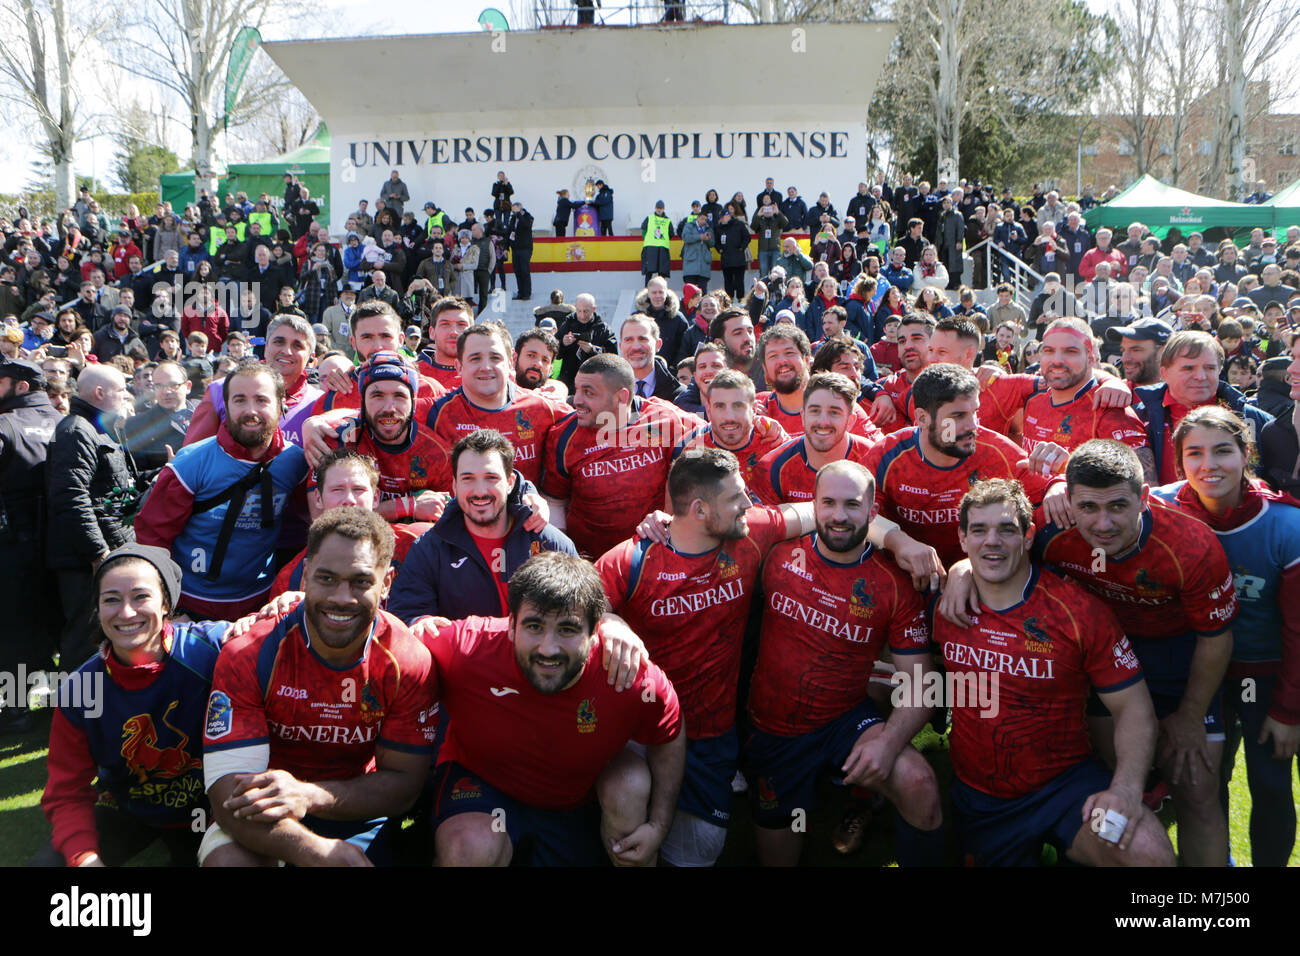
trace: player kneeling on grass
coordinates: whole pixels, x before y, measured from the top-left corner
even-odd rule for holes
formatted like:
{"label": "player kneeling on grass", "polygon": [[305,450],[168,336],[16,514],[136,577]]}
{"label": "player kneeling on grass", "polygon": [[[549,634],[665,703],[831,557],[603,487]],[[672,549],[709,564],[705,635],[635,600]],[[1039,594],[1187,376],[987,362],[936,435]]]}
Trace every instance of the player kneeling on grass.
{"label": "player kneeling on grass", "polygon": [[519,854],[533,865],[593,865],[608,856],[616,865],[652,865],[672,823],[685,762],[686,740],[677,695],[664,673],[648,661],[641,663],[632,689],[620,693],[600,665],[606,639],[597,629],[607,606],[600,576],[587,561],[551,551],[530,559],[509,579],[509,618],[470,618],[444,626],[430,643],[439,700],[449,722],[435,777],[434,824],[439,865],[506,866]]}
{"label": "player kneeling on grass", "polygon": [[216,822],[203,837],[199,862],[206,866],[274,865],[277,860],[298,865],[369,865],[385,856],[387,839],[418,795],[426,777],[434,742],[429,652],[397,618],[378,610],[390,587],[394,534],[382,517],[364,508],[340,507],[323,513],[310,527],[304,564],[302,604],[281,620],[259,621],[247,634],[228,643],[218,660],[204,728],[204,774]]}
{"label": "player kneeling on grass", "polygon": [[932,707],[922,705],[921,695],[902,694],[887,721],[866,694],[873,667],[887,641],[900,676],[920,688],[932,667],[923,600],[904,571],[867,541],[875,488],[871,474],[860,464],[843,460],[823,466],[817,474],[813,500],[816,532],[774,546],[763,572],[764,609],[758,659],[750,691],[749,710],[755,729],[745,747],[756,824],[759,858],[766,865],[797,865],[807,816],[817,804],[816,779],[825,770],[842,776],[847,784],[875,789],[890,799],[898,810],[895,854],[901,865],[942,866],[944,846],[941,803],[934,770],[909,742],[930,717]]}
{"label": "player kneeling on grass", "polygon": [[[952,700],[953,809],[968,863],[983,865],[1035,865],[1044,843],[1051,843],[1077,863],[1102,866],[1173,866],[1171,841],[1152,812],[1142,803],[1143,783],[1154,753],[1157,731],[1155,712],[1136,656],[1110,610],[1080,586],[1029,560],[1033,533],[1031,504],[1018,482],[996,479],[978,483],[962,499],[959,518],[960,542],[967,555],[980,606],[967,628],[936,615],[932,639],[942,650],[945,669],[954,686],[966,690]],[[1115,770],[1109,770],[1094,753],[1084,715],[1090,687],[1096,690],[1115,722]]]}
{"label": "player kneeling on grass", "polygon": [[[201,751],[204,707],[227,622],[173,623],[167,619],[180,597],[181,570],[164,549],[131,543],[115,550],[99,565],[94,580],[102,648],[60,688],[58,708],[52,719],[47,782],[41,803],[54,831],[51,842],[32,859],[32,865],[108,866],[122,864],[161,838],[173,865],[193,865],[201,832],[192,825],[208,813],[203,790]],[[91,785],[96,776],[105,800]]]}

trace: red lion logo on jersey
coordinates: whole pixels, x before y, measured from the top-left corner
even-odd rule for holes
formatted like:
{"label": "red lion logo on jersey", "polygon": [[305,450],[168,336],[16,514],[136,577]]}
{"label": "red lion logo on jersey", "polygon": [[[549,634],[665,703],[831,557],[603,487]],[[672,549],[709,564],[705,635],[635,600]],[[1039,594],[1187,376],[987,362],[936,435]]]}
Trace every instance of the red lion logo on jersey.
{"label": "red lion logo on jersey", "polygon": [[127,767],[140,783],[146,782],[150,776],[169,778],[178,777],[192,770],[201,769],[202,761],[186,752],[189,736],[168,722],[166,717],[179,705],[179,701],[171,701],[162,718],[163,724],[179,737],[179,745],[159,749],[157,732],[151,715],[146,713],[131,716],[123,723],[123,743],[120,751],[126,761]]}
{"label": "red lion logo on jersey", "polygon": [[586,698],[579,703],[577,711],[577,729],[579,733],[591,733],[596,730],[597,718],[594,712],[594,699]]}
{"label": "red lion logo on jersey", "polygon": [[368,681],[362,686],[360,702],[361,719],[366,722],[370,722],[380,719],[384,716],[384,710],[370,682]]}
{"label": "red lion logo on jersey", "polygon": [[523,440],[530,440],[534,438],[534,430],[523,409],[516,409],[515,414],[515,429],[516,433],[515,438],[516,442]]}

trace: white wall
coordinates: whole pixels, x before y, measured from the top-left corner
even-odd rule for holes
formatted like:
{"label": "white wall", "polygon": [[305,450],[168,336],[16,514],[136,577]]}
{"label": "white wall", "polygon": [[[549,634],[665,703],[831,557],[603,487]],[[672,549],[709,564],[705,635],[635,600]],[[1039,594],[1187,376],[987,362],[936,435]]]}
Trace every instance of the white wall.
{"label": "white wall", "polygon": [[865,126],[864,122],[721,125],[703,108],[686,110],[673,127],[619,126],[548,128],[505,126],[440,129],[435,133],[331,127],[332,231],[339,232],[360,199],[368,199],[372,213],[381,186],[395,168],[412,193],[408,208],[420,214],[424,201],[433,199],[459,221],[467,204],[479,211],[491,204],[491,185],[503,169],[516,190],[514,196],[533,213],[538,229],[549,229],[558,188],[569,188],[571,198],[581,198],[586,178],[603,179],[615,190],[615,228],[623,232],[630,216],[638,224],[662,198],[673,221],[686,214],[693,199],[703,200],[708,188],[716,188],[724,205],[737,189],[743,191],[752,216],[754,198],[770,175],[780,189],[795,184],[810,206],[824,188],[838,209],[866,175]]}

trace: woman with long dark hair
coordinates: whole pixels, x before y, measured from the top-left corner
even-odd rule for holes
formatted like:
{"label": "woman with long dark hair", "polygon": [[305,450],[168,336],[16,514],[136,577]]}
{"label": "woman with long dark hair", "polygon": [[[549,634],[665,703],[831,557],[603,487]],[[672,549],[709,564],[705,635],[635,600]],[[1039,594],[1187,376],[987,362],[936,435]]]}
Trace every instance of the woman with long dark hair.
{"label": "woman with long dark hair", "polygon": [[1212,404],[1193,410],[1180,422],[1173,439],[1178,468],[1184,480],[1153,490],[1158,496],[1203,520],[1216,534],[1231,564],[1239,609],[1233,624],[1233,649],[1222,696],[1228,738],[1223,755],[1221,798],[1226,812],[1231,773],[1238,744],[1243,742],[1251,804],[1250,829],[1251,861],[1254,866],[1286,866],[1294,845],[1297,822],[1291,786],[1300,738],[1300,501],[1271,489],[1252,475],[1249,463],[1250,433],[1246,422],[1227,409]]}

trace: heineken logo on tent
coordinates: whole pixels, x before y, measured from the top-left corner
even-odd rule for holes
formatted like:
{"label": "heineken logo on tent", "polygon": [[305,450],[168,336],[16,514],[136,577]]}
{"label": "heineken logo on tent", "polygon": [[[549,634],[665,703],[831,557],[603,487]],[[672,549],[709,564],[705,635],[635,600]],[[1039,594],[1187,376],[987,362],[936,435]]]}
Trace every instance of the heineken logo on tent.
{"label": "heineken logo on tent", "polygon": [[1203,216],[1193,216],[1191,207],[1183,206],[1180,215],[1170,215],[1169,220],[1170,224],[1199,224],[1203,223]]}

